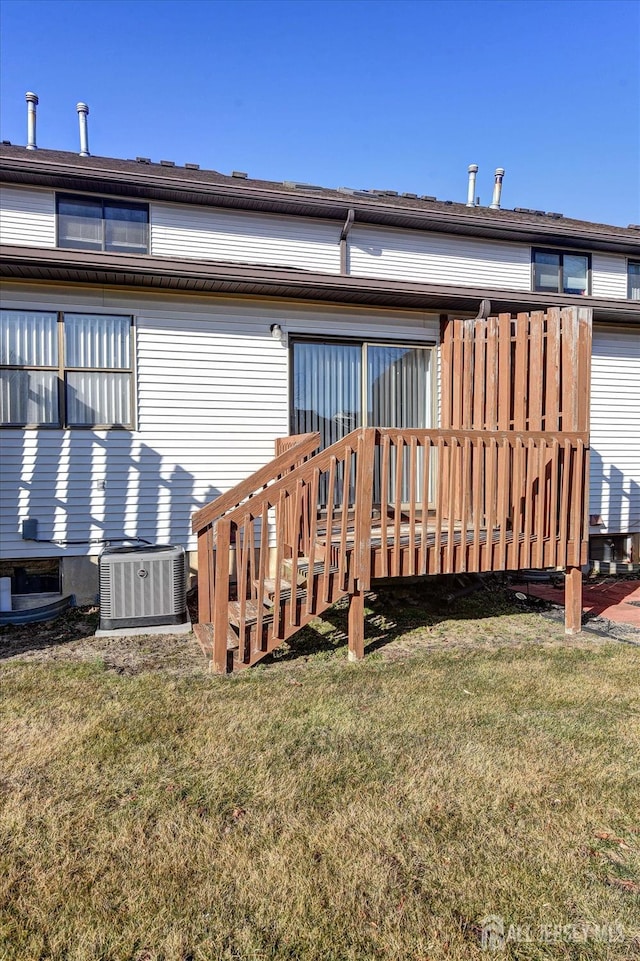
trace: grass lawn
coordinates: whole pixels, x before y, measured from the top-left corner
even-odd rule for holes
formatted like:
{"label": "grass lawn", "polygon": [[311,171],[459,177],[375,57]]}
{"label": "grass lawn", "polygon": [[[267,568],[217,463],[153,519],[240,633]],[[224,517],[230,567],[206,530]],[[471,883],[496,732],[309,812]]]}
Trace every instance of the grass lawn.
{"label": "grass lawn", "polygon": [[[0,959],[69,961],[281,961],[440,961],[499,957],[523,959],[631,959],[640,957],[640,647],[584,634],[565,642],[560,623],[516,607],[500,593],[460,600],[455,615],[429,608],[423,588],[372,597],[368,630],[374,652],[358,665],[346,662],[343,610],[335,611],[268,663],[230,678],[209,677],[192,639],[91,639],[91,620],[76,612],[52,627],[0,635]],[[489,914],[503,917],[508,939],[499,953],[481,951],[480,921]]]}

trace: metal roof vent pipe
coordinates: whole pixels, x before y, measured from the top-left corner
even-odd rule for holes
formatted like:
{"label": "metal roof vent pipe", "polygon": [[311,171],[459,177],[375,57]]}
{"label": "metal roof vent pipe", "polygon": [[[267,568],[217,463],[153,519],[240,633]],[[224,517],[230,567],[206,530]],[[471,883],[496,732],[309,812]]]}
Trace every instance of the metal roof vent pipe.
{"label": "metal roof vent pipe", "polygon": [[88,130],[87,117],[89,113],[89,108],[87,104],[79,102],[76,107],[78,114],[80,138],[80,156],[86,157],[90,156],[88,145]]}
{"label": "metal roof vent pipe", "polygon": [[500,204],[502,187],[502,183],[505,171],[503,168],[496,168],[495,175],[495,180],[492,201],[490,205],[490,209],[496,210],[500,209]]}
{"label": "metal roof vent pipe", "polygon": [[37,150],[36,141],[36,108],[39,102],[38,96],[32,92],[27,92],[25,96],[28,111],[27,118],[27,141],[26,150]]}
{"label": "metal roof vent pipe", "polygon": [[467,207],[475,207],[475,195],[476,177],[478,170],[478,164],[471,164],[468,168],[469,179],[468,182],[468,190]]}

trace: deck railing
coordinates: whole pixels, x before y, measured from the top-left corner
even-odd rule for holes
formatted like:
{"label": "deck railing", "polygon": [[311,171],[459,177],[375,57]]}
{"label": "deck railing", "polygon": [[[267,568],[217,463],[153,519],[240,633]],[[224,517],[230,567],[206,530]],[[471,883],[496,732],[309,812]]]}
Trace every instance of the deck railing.
{"label": "deck railing", "polygon": [[[233,603],[242,663],[251,661],[250,643],[267,652],[341,595],[369,589],[371,578],[545,567],[577,567],[586,561],[586,496],[588,472],[588,437],[585,433],[360,428],[318,454],[310,456],[312,437],[296,442],[243,486],[196,514],[193,521],[199,537],[200,620],[212,623],[221,661],[229,632],[229,606]],[[230,549],[235,545],[235,580],[231,576]],[[269,597],[268,618],[263,603]]]}
{"label": "deck railing", "polygon": [[198,535],[198,592],[199,620],[203,623],[211,623],[213,614],[213,598],[215,591],[215,560],[217,544],[217,526],[225,515],[250,500],[269,485],[279,481],[310,457],[320,444],[320,433],[308,433],[280,439],[276,444],[276,457],[229,491],[221,495],[199,510],[192,516],[192,531]]}
{"label": "deck railing", "polygon": [[373,568],[375,576],[402,576],[580,565],[586,561],[585,488],[588,471],[587,435],[581,433],[497,431],[405,430],[377,429],[375,442],[379,447],[380,522],[373,521],[374,546],[378,548]]}

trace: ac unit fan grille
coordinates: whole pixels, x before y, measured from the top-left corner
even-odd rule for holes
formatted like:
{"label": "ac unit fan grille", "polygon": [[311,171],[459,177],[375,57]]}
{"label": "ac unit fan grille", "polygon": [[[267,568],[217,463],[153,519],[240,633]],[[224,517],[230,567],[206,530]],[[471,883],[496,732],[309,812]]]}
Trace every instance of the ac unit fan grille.
{"label": "ac unit fan grille", "polygon": [[167,548],[160,550],[156,549],[132,551],[113,549],[104,552],[100,560],[100,604],[101,626],[106,625],[106,629],[117,626],[127,627],[139,625],[180,623],[186,621],[186,586],[184,552],[182,548]]}

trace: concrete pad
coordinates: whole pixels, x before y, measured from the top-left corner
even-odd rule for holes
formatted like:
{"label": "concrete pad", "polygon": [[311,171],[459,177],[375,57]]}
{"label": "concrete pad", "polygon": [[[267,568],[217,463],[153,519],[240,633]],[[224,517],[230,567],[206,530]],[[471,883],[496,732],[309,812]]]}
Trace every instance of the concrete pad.
{"label": "concrete pad", "polygon": [[191,620],[179,625],[158,625],[146,627],[132,628],[127,628],[108,630],[96,630],[94,636],[103,638],[116,637],[136,637],[154,635],[186,635],[190,633],[192,629]]}
{"label": "concrete pad", "polygon": [[[629,625],[640,629],[640,580],[618,580],[604,583],[583,583],[583,611],[593,617],[603,617],[614,623]],[[518,585],[513,585],[513,589],[564,607],[564,588],[560,587],[556,588],[551,585],[525,582]]]}

